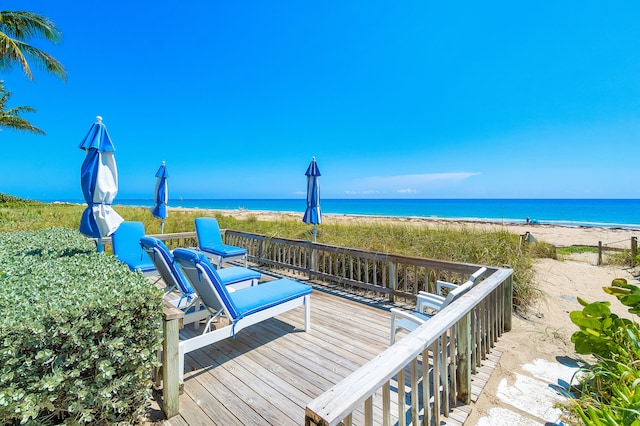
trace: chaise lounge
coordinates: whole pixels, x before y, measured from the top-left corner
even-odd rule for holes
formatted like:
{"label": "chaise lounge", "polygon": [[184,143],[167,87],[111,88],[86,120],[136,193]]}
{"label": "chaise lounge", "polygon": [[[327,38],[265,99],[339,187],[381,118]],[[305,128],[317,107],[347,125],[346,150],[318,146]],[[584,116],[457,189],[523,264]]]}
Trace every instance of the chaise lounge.
{"label": "chaise lounge", "polygon": [[212,260],[219,269],[223,262],[228,262],[238,260],[244,261],[244,267],[247,268],[247,250],[243,248],[229,245],[223,243],[218,222],[215,218],[205,217],[207,218],[195,218],[195,226],[197,237],[199,250]]}
{"label": "chaise lounge", "polygon": [[[255,286],[229,292],[221,280],[219,274],[204,254],[195,250],[178,248],[174,250],[173,255],[188,281],[199,295],[202,302],[211,315],[201,335],[179,342],[179,382],[183,381],[185,354],[227,338],[231,337],[244,328],[301,306],[305,306],[305,331],[310,330],[310,298],[312,287],[292,280],[282,279],[271,281]],[[211,329],[212,321],[223,314],[228,320],[229,324],[218,328]]]}

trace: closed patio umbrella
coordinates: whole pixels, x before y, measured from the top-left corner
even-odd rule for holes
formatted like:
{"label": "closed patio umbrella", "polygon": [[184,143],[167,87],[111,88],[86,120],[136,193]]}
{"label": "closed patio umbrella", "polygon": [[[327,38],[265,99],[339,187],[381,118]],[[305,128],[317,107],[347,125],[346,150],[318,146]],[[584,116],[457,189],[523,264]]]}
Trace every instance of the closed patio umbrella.
{"label": "closed patio umbrella", "polygon": [[102,238],[110,235],[117,230],[120,224],[124,221],[122,217],[114,211],[111,205],[115,198],[118,190],[118,182],[117,169],[114,154],[115,148],[108,134],[106,127],[102,122],[102,117],[97,116],[96,121],[91,127],[78,148],[86,150],[86,156],[81,167],[81,186],[84,198],[88,205],[82,215],[79,229],[81,233],[90,237],[98,238],[98,251],[102,253],[103,249]]}
{"label": "closed patio umbrella", "polygon": [[320,206],[320,201],[319,176],[321,176],[315,157],[312,157],[312,160],[305,173],[307,177],[307,206],[303,218],[303,222],[305,223],[314,225],[313,232],[314,241],[316,241],[317,230],[316,226],[322,223],[322,218]]}
{"label": "closed patio umbrella", "polygon": [[154,217],[161,219],[160,229],[162,234],[164,233],[164,221],[168,215],[167,205],[168,203],[168,182],[167,184],[168,174],[165,161],[164,160],[155,175],[157,179],[154,192],[154,198],[155,206],[151,211]]}

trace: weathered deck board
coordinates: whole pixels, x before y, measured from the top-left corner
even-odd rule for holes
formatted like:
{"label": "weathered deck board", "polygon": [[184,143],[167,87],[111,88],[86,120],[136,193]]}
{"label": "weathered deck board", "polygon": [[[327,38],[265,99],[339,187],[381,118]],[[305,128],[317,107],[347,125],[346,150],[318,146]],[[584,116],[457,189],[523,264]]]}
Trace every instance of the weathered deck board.
{"label": "weathered deck board", "polygon": [[[390,312],[386,309],[376,307],[366,295],[350,295],[346,298],[315,289],[311,298],[311,332],[302,331],[304,323],[302,307],[242,330],[235,337],[187,354],[185,358],[186,366],[184,392],[180,397],[180,415],[163,423],[172,426],[255,424],[290,425],[304,425],[305,405],[388,347],[389,341]],[[501,352],[496,349],[483,363],[472,383],[472,399],[476,400]],[[448,417],[441,417],[444,425],[462,425],[469,412],[469,406],[457,405]],[[375,395],[373,403],[373,411],[376,424],[381,424],[381,395]],[[364,414],[358,410],[353,417],[354,424],[362,424]],[[180,333],[185,337],[200,333],[189,326]],[[397,404],[392,409],[392,421],[397,422]],[[397,392],[397,382],[393,381],[392,392]]]}

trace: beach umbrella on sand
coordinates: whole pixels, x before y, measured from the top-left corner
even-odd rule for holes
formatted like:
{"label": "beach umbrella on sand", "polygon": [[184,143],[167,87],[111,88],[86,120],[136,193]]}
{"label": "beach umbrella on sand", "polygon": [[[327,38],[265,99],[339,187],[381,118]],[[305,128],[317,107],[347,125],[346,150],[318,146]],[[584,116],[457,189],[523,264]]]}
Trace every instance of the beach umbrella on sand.
{"label": "beach umbrella on sand", "polygon": [[118,182],[117,169],[114,154],[115,148],[108,134],[106,127],[102,122],[102,117],[98,116],[81,143],[79,147],[87,152],[81,167],[81,186],[84,198],[88,206],[83,212],[80,224],[80,232],[90,237],[98,238],[98,252],[105,251],[101,239],[114,233],[123,221],[123,218],[112,209],[111,205],[114,200],[118,190]]}
{"label": "beach umbrella on sand", "polygon": [[154,217],[161,219],[160,229],[162,234],[164,233],[164,221],[168,215],[167,205],[168,203],[168,186],[167,182],[168,174],[165,161],[164,160],[155,175],[157,179],[154,192],[154,197],[155,207],[151,211]]}
{"label": "beach umbrella on sand", "polygon": [[316,226],[322,223],[322,218],[320,206],[320,201],[319,176],[321,176],[315,157],[312,157],[311,163],[309,165],[305,174],[307,177],[307,206],[303,218],[303,222],[305,223],[314,225],[313,232],[314,241],[316,241],[317,230]]}

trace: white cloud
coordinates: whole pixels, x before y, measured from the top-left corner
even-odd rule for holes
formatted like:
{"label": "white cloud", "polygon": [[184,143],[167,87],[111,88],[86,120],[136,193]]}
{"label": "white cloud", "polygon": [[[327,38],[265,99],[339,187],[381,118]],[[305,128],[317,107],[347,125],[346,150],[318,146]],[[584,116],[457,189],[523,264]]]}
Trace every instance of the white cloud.
{"label": "white cloud", "polygon": [[363,190],[359,191],[355,190],[347,190],[346,189],[345,194],[350,195],[362,195],[375,194],[379,193],[379,191],[373,190]]}
{"label": "white cloud", "polygon": [[449,188],[472,177],[481,174],[478,172],[450,172],[446,173],[437,173],[413,174],[390,176],[374,176],[358,179],[352,183],[353,187],[344,192],[349,195],[384,194],[394,194],[392,193],[407,195],[420,193],[427,194],[435,190],[439,190]]}

